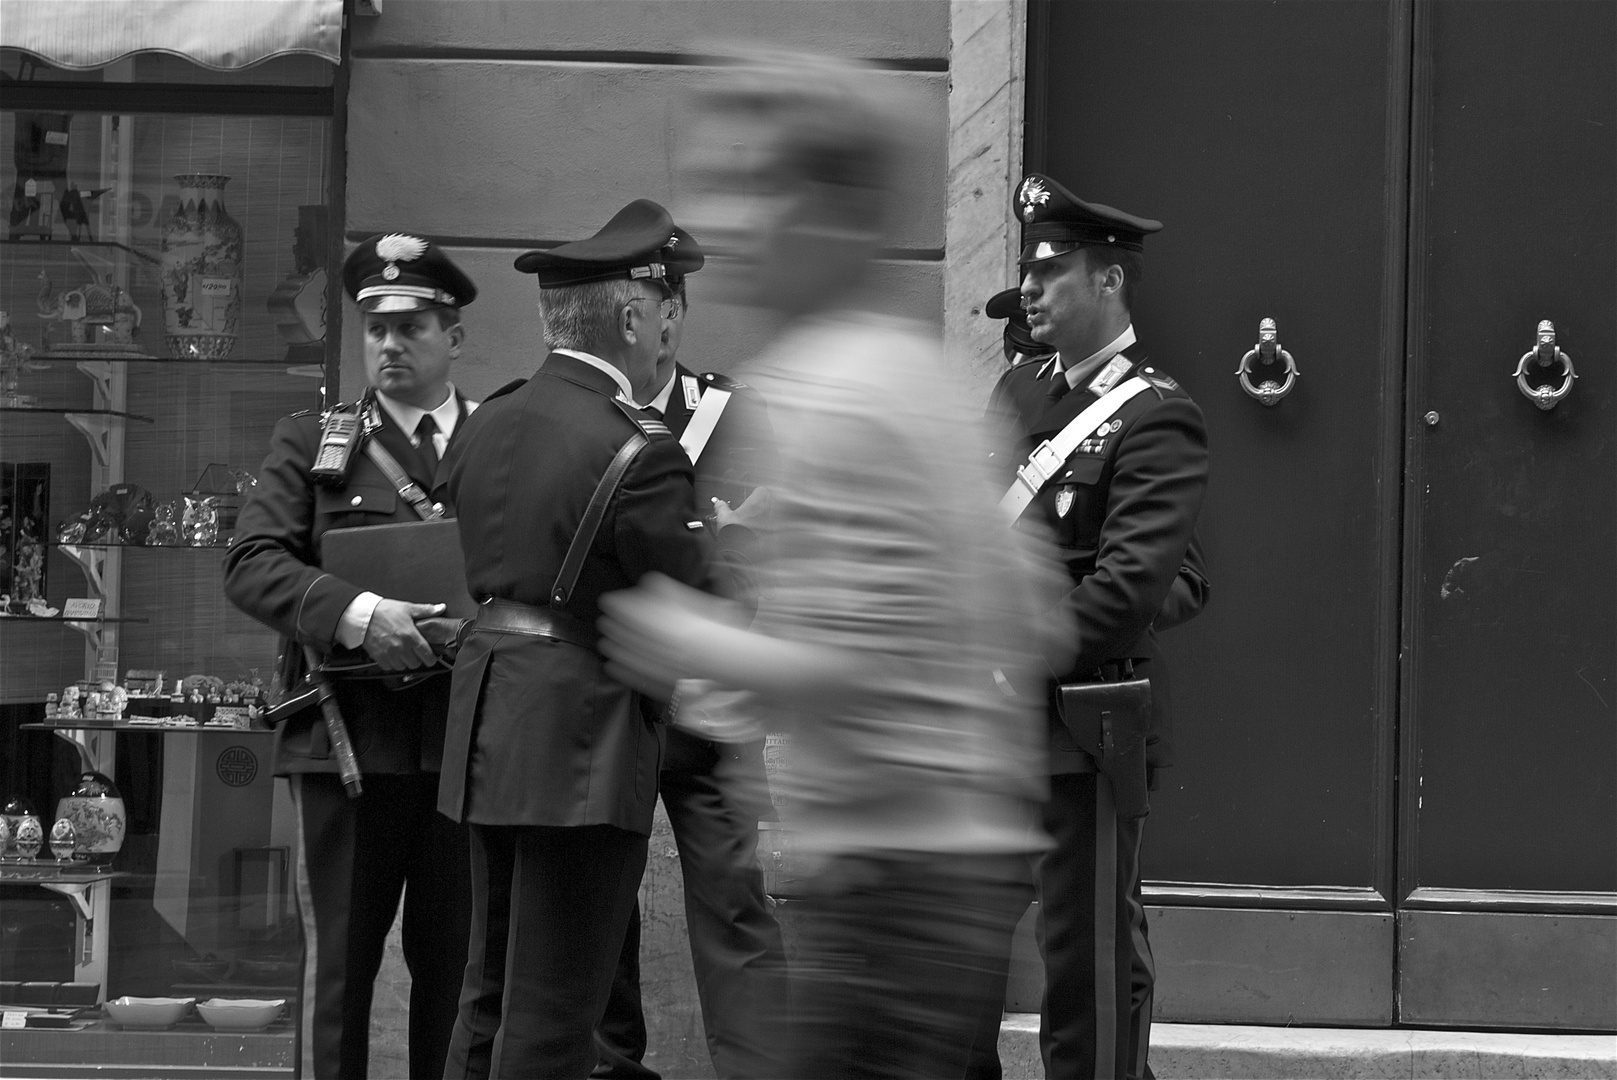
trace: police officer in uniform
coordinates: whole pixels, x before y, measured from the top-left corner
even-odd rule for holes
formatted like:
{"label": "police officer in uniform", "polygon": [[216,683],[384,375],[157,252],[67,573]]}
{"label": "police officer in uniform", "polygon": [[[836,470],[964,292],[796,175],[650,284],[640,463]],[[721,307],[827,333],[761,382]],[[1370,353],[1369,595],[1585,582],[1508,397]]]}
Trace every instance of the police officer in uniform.
{"label": "police officer in uniform", "polygon": [[[780,1066],[780,1023],[786,1014],[786,964],[779,926],[770,909],[756,857],[759,819],[774,816],[768,797],[761,741],[722,744],[671,726],[660,778],[660,792],[680,854],[690,946],[710,1056],[719,1077],[764,1077],[776,1075]],[[753,471],[770,444],[762,396],[744,384],[716,372],[698,375],[676,360],[688,307],[685,276],[668,278],[675,303],[646,408],[680,439],[695,466],[699,509],[713,505],[727,523],[716,531],[721,563],[732,589],[744,592],[755,543],[750,528],[730,520],[729,503],[749,496]],[[640,919],[637,907],[624,943],[607,1008],[596,1033],[600,1054],[594,1078],[655,1078],[658,1074],[641,1064],[647,1044],[639,980]]]}
{"label": "police officer in uniform", "polygon": [[[439,607],[384,598],[344,581],[321,567],[322,538],[333,529],[421,520],[421,511],[365,450],[369,439],[393,459],[420,495],[432,488],[442,455],[456,442],[474,405],[453,388],[448,375],[465,342],[459,312],[478,295],[472,282],[437,246],[409,235],[373,236],[357,247],[342,267],[345,289],[362,310],[368,387],[362,399],[323,414],[303,413],[279,420],[254,492],[240,513],[236,540],[224,561],[226,594],[240,609],[282,634],[285,686],[299,681],[306,645],[321,655],[360,649],[382,670],[402,672],[434,664],[437,655],[417,624],[439,613]],[[379,680],[335,680],[335,694],[363,775],[363,795],[348,798],[317,706],[288,718],[276,734],[275,771],[294,778],[315,933],[309,945],[316,971],[311,1030],[314,1076],[357,1080],[366,1076],[372,991],[386,940],[403,894],[403,950],[411,976],[409,1047],[412,1076],[440,1076],[454,1020],[470,915],[469,850],[466,830],[435,811],[450,683],[447,673],[395,691]],[[365,432],[338,469],[317,479],[314,468],[323,428],[334,412],[356,415]]]}
{"label": "police officer in uniform", "polygon": [[1034,340],[1028,327],[1019,288],[1013,287],[998,292],[984,304],[983,314],[991,319],[1004,320],[1006,324],[1003,333],[1003,350],[1007,363],[1014,368],[1024,363],[1047,360],[1053,352],[1051,348]]}
{"label": "police officer in uniform", "polygon": [[[1024,518],[1044,523],[1056,536],[1073,585],[1061,601],[1076,617],[1079,641],[1076,661],[1057,673],[1061,683],[1143,676],[1151,682],[1152,712],[1145,743],[1148,774],[1171,762],[1167,681],[1153,627],[1184,565],[1206,485],[1209,454],[1200,409],[1169,375],[1138,351],[1130,313],[1133,291],[1141,276],[1144,238],[1162,224],[1081,200],[1052,178],[1032,173],[1017,189],[1013,208],[1023,225],[1021,294],[1033,340],[1058,350],[1050,362],[1012,367],[995,388],[991,412],[1021,436],[1010,461],[1018,466],[1088,407],[1137,376],[1140,388],[1058,462],[1044,461],[1031,474]],[[1153,976],[1138,876],[1142,816],[1119,816],[1114,788],[1064,724],[1052,689],[1049,720],[1051,792],[1044,823],[1055,845],[1039,862],[1040,942],[1048,979],[1041,1026],[1041,1048],[1049,1077],[1146,1077]]]}
{"label": "police officer in uniform", "polygon": [[592,238],[520,255],[515,268],[538,277],[548,353],[535,376],[499,390],[478,410],[449,460],[446,490],[458,510],[470,592],[482,603],[456,664],[438,807],[450,818],[471,823],[474,909],[470,949],[446,1076],[585,1077],[597,1062],[592,1030],[602,1015],[643,872],[662,755],[662,728],[646,717],[634,692],[606,676],[596,649],[598,598],[653,571],[707,589],[711,546],[695,507],[691,464],[665,425],[640,412],[633,399],[649,389],[661,347],[670,272],[681,273],[700,257],[693,244],[680,244],[666,210],[639,199],[625,207]]}

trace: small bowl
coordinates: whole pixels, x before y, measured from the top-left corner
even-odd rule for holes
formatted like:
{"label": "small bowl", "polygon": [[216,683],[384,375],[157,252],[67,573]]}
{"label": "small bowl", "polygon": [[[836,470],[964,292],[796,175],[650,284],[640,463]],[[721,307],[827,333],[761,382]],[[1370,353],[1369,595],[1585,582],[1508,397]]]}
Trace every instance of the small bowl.
{"label": "small bowl", "polygon": [[236,961],[236,977],[242,982],[258,985],[272,985],[283,986],[290,985],[296,981],[299,967],[297,960],[271,959],[253,959],[241,958]]}
{"label": "small bowl", "polygon": [[151,997],[137,997],[126,996],[106,1001],[105,1007],[109,1016],[122,1027],[135,1029],[164,1030],[173,1026],[185,1013],[195,999],[189,998]]}
{"label": "small bowl", "polygon": [[252,1031],[261,1030],[276,1019],[285,1003],[285,999],[232,999],[215,998],[197,1003],[197,1008],[203,1019],[217,1031]]}

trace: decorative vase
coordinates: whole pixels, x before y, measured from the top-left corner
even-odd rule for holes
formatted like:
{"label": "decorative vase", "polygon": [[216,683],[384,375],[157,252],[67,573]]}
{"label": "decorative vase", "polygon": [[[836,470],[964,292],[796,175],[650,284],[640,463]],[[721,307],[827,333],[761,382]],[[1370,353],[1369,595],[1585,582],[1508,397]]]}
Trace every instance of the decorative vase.
{"label": "decorative vase", "polygon": [[57,808],[58,825],[63,821],[70,822],[77,835],[78,853],[82,860],[101,865],[109,863],[121,848],[126,834],[127,812],[121,794],[111,779],[99,772],[87,771],[82,773],[73,792],[59,801]]}
{"label": "decorative vase", "polygon": [[49,846],[52,854],[58,862],[67,863],[74,861],[77,854],[78,837],[77,832],[71,821],[62,817],[54,823],[49,836]]}
{"label": "decorative vase", "polygon": [[235,345],[242,304],[243,233],[240,224],[227,213],[221,194],[230,177],[211,174],[182,174],[174,177],[181,189],[178,208],[164,225],[161,241],[161,272],[166,342],[170,355],[176,359],[221,360],[228,357]]}

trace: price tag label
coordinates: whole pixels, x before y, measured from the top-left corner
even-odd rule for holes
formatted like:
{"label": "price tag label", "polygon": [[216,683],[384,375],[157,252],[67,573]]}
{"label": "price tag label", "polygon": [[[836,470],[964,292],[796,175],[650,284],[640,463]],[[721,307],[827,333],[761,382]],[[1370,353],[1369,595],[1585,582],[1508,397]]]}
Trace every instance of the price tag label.
{"label": "price tag label", "polygon": [[95,619],[100,617],[102,608],[102,600],[97,598],[68,598],[64,601],[63,612],[63,619]]}
{"label": "price tag label", "polygon": [[6,1011],[0,1019],[0,1029],[18,1029],[26,1027],[27,1014],[19,1011]]}

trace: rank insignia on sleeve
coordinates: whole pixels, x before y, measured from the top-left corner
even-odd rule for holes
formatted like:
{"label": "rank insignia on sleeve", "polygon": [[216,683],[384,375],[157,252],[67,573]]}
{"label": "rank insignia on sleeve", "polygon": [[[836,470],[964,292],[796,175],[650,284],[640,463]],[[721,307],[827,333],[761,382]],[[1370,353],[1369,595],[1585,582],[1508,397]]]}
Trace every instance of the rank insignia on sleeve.
{"label": "rank insignia on sleeve", "polygon": [[1075,498],[1075,488],[1070,485],[1062,485],[1056,490],[1055,507],[1058,518],[1065,518],[1072,508]]}

